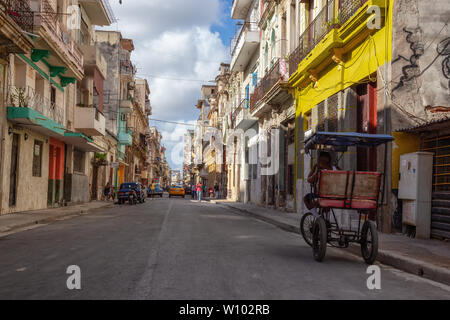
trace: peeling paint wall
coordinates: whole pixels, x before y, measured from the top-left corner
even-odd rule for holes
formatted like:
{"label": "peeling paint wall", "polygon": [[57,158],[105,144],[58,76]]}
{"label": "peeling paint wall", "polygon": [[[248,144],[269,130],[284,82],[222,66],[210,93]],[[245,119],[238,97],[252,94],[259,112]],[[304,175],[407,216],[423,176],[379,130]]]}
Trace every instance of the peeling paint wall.
{"label": "peeling paint wall", "polygon": [[448,0],[423,1],[417,0],[396,0],[394,4],[393,35],[393,59],[391,63],[392,71],[391,78],[392,101],[398,112],[394,112],[392,116],[393,130],[431,120],[441,115],[434,115],[425,109],[429,106],[433,107],[440,106],[450,107],[450,30],[449,26],[450,8]]}

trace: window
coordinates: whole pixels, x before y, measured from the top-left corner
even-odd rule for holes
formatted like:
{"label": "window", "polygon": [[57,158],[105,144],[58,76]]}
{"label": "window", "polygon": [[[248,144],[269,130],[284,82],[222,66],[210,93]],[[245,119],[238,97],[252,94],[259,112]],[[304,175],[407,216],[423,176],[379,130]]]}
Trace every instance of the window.
{"label": "window", "polygon": [[258,74],[257,72],[253,72],[252,75],[252,85],[253,89],[256,88],[258,81]]}
{"label": "window", "polygon": [[32,173],[33,177],[41,177],[42,173],[42,162],[43,142],[41,141],[35,140],[34,143],[33,154],[33,158]]}
{"label": "window", "polygon": [[273,28],[271,36],[271,67],[272,67],[274,62],[275,56],[276,42],[276,38],[275,31]]}
{"label": "window", "polygon": [[245,104],[245,108],[248,108],[249,106],[250,92],[250,88],[249,84],[248,84],[245,89],[245,97],[246,101]]}
{"label": "window", "polygon": [[268,54],[269,54],[268,52],[269,48],[268,48],[269,46],[267,41],[265,44],[264,58],[264,62],[265,72],[266,74],[268,70]]}
{"label": "window", "polygon": [[54,106],[56,102],[56,89],[53,87],[51,87],[51,98],[50,96],[51,100],[52,106]]}
{"label": "window", "polygon": [[74,149],[73,157],[74,159],[74,170],[75,172],[84,173],[84,152],[77,149]]}

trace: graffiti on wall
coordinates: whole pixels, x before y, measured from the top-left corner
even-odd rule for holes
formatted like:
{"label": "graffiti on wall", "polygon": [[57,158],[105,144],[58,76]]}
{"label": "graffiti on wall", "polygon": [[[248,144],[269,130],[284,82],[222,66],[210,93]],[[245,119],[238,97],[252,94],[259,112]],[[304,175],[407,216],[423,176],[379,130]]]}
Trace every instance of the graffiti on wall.
{"label": "graffiti on wall", "polygon": [[421,28],[419,27],[413,29],[409,29],[405,27],[403,30],[406,34],[406,41],[410,44],[410,48],[412,52],[411,57],[407,58],[401,55],[400,55],[391,62],[395,63],[400,60],[404,60],[410,63],[402,67],[402,75],[398,83],[392,90],[393,92],[404,86],[406,81],[408,82],[421,75],[419,64],[418,66],[418,61],[424,53],[424,45],[422,41],[423,32]]}
{"label": "graffiti on wall", "polygon": [[449,79],[449,85],[450,83],[450,37],[447,37],[439,43],[436,49],[439,56],[443,56],[444,58],[442,62],[442,72],[444,76],[448,79]]}
{"label": "graffiti on wall", "polygon": [[450,86],[450,37],[448,37],[439,42],[436,47],[436,55],[426,67],[421,70],[418,63],[420,58],[425,54],[425,47],[422,39],[423,37],[423,32],[420,27],[414,28],[405,28],[402,30],[407,34],[405,39],[410,46],[409,46],[412,52],[409,58],[400,55],[392,61],[393,64],[401,60],[407,61],[409,63],[402,67],[402,74],[396,86],[391,90],[393,92],[403,87],[407,83],[421,76],[437,61],[439,57],[443,57],[442,66],[442,73],[445,78],[449,80],[449,88]]}

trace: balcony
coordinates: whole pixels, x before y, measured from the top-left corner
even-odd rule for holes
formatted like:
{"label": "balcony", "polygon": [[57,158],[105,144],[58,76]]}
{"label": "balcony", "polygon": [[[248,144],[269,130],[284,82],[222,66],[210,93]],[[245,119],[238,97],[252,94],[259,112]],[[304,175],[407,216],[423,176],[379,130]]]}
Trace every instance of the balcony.
{"label": "balcony", "polygon": [[291,54],[289,60],[289,65],[290,75],[293,75],[297,70],[300,63],[325,37],[332,29],[338,29],[346,23],[368,0],[341,0],[336,14],[335,5],[335,1],[329,0],[316,17],[308,26],[299,39],[299,44],[295,50]]}
{"label": "balcony", "polygon": [[246,107],[247,103],[247,100],[244,100],[239,106],[233,113],[233,118],[234,128],[237,129],[241,129],[245,131],[246,130],[253,126],[258,120],[257,118],[251,116],[248,107]]}
{"label": "balcony", "polygon": [[119,144],[127,146],[132,146],[133,142],[133,140],[132,131],[129,129],[125,130],[124,128],[121,128],[121,130],[118,135]]}
{"label": "balcony", "polygon": [[152,114],[152,109],[150,100],[146,100],[145,103],[145,112],[147,116],[153,115]]}
{"label": "balcony", "polygon": [[128,114],[132,113],[133,108],[133,104],[131,100],[127,99],[128,100],[121,100],[120,103],[120,112],[123,114]]}
{"label": "balcony", "polygon": [[38,11],[34,13],[34,33],[40,36],[35,39],[35,48],[37,49],[48,50],[53,54],[48,58],[47,63],[54,66],[66,66],[69,67],[65,76],[72,77],[81,80],[84,75],[84,65],[83,54],[71,37],[64,24],[62,19],[62,15],[57,14],[55,10],[48,0],[40,0]]}
{"label": "balcony", "polygon": [[136,71],[135,67],[130,60],[121,60],[120,63],[120,71],[122,80],[129,82],[133,81]]}
{"label": "balcony", "polygon": [[10,87],[8,91],[7,119],[14,123],[18,124],[31,130],[52,137],[61,137],[65,135],[64,118],[64,109],[46,99],[42,98],[42,96],[30,88]]}
{"label": "balcony", "polygon": [[8,90],[8,100],[9,106],[16,107],[25,107],[34,110],[48,118],[57,123],[62,127],[64,127],[64,108],[49,99],[44,97],[42,93],[36,92],[33,88],[29,87],[20,87],[10,86]]}
{"label": "balcony", "polygon": [[263,112],[267,110],[260,109],[261,106],[265,106],[278,105],[289,98],[287,72],[286,64],[284,59],[277,59],[271,68],[259,83],[250,97],[250,111],[254,117],[261,111]]}
{"label": "balcony", "polygon": [[253,0],[233,0],[231,12],[231,18],[234,19],[241,19],[241,20],[246,18],[251,7]]}
{"label": "balcony", "polygon": [[86,45],[81,47],[81,49],[84,55],[84,63],[85,73],[89,76],[93,76],[95,67],[105,80],[107,76],[107,63],[104,57],[101,53],[99,48],[97,45],[89,46]]}
{"label": "balcony", "polygon": [[259,26],[261,29],[265,29],[267,25],[268,20],[272,15],[273,12],[277,6],[279,4],[280,0],[263,0],[263,8],[261,17],[259,22]]}
{"label": "balcony", "polygon": [[113,22],[114,18],[112,16],[112,12],[108,2],[104,0],[79,0],[79,2],[82,6],[86,12],[92,24],[100,26],[109,26]]}
{"label": "balcony", "polygon": [[30,38],[21,32],[21,30],[28,32],[33,32],[33,23],[34,15],[29,6],[27,0],[0,0],[0,47],[5,49],[9,53],[26,53],[30,51],[32,47],[32,42]]}
{"label": "balcony", "polygon": [[76,107],[75,112],[75,117],[74,126],[76,131],[80,132],[89,136],[105,136],[105,123],[106,125],[105,117],[94,107]]}
{"label": "balcony", "polygon": [[260,31],[256,23],[249,22],[245,22],[242,26],[240,30],[231,41],[230,47],[232,50],[231,55],[232,57],[230,67],[231,71],[236,72],[245,70],[252,56],[255,51],[259,46],[260,40]]}

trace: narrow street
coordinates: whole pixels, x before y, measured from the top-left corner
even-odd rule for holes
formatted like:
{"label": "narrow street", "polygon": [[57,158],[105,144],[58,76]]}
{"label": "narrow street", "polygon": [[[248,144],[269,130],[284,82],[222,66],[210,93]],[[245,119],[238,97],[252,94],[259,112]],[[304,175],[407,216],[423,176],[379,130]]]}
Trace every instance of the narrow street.
{"label": "narrow street", "polygon": [[[368,290],[366,284],[368,276],[366,272],[367,265],[361,259],[341,250],[329,249],[324,263],[318,263],[313,260],[311,250],[298,235],[283,231],[271,225],[237,214],[219,205],[179,198],[168,199],[167,195],[161,199],[148,199],[146,203],[134,206],[124,205],[101,210],[82,216],[0,238],[0,299],[400,299],[449,299],[450,288],[385,266],[381,267],[381,290]],[[66,268],[74,264],[81,268],[81,290],[68,290],[66,286]]]}

